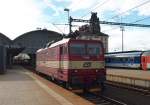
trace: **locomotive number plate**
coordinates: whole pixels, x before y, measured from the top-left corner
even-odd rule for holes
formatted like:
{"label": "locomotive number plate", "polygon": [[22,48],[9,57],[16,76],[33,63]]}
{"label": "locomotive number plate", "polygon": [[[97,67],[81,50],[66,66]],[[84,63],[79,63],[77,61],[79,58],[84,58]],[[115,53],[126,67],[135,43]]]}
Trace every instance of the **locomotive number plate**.
{"label": "locomotive number plate", "polygon": [[83,67],[91,67],[91,62],[84,62],[83,65]]}

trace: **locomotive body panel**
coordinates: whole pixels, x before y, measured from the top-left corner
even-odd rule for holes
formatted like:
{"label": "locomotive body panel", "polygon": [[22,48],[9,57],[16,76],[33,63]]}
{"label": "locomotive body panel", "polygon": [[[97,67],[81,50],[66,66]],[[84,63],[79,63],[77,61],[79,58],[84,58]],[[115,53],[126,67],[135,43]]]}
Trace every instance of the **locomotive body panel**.
{"label": "locomotive body panel", "polygon": [[106,72],[104,58],[104,51],[102,43],[100,41],[86,40],[64,39],[49,46],[48,48],[40,50],[37,51],[37,58],[36,69],[37,71],[47,75],[51,76],[51,77],[63,82],[68,83],[73,86],[75,86],[75,87],[79,85],[91,87],[100,83],[103,83],[106,79]]}

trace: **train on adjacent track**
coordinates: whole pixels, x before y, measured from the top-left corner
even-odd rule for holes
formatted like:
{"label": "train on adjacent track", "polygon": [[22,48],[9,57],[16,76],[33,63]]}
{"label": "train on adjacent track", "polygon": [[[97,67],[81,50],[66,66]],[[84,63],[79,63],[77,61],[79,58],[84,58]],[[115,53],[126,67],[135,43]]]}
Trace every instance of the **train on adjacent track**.
{"label": "train on adjacent track", "polygon": [[93,40],[88,40],[74,39],[66,38],[54,43],[43,49],[39,49],[36,54],[36,71],[47,75],[53,80],[58,81],[66,87],[70,87],[73,89],[78,89],[89,90],[98,89],[98,88],[103,90],[104,89],[104,85],[103,85],[106,79],[106,74],[104,54],[104,50],[103,45],[101,41]]}
{"label": "train on adjacent track", "polygon": [[139,69],[146,70],[150,69],[150,51],[127,51],[125,52],[114,52],[105,54],[105,63],[106,67],[121,68],[128,68]]}

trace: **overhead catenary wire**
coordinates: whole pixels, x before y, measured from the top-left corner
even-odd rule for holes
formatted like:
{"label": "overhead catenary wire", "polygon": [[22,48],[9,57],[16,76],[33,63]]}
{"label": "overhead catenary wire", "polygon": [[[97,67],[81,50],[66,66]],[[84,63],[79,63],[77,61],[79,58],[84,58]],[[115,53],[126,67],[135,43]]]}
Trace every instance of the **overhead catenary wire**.
{"label": "overhead catenary wire", "polygon": [[102,3],[97,3],[99,4],[95,7],[90,9],[91,10],[82,16],[80,17],[82,18],[86,16],[90,13],[92,13],[90,12],[100,7],[101,6],[102,6],[111,0],[106,0]]}
{"label": "overhead catenary wire", "polygon": [[105,1],[101,3],[101,2],[97,4],[97,6],[93,8],[91,8],[91,10],[85,14],[80,17],[82,18],[86,16],[92,12],[94,10],[100,7],[101,6],[102,6],[111,0],[105,0]]}
{"label": "overhead catenary wire", "polygon": [[56,24],[51,23],[57,30],[63,34],[64,34],[62,30],[55,25]]}
{"label": "overhead catenary wire", "polygon": [[[149,0],[147,1],[146,1],[131,8],[121,13],[119,13],[119,14],[112,17],[111,18],[111,19],[118,16],[130,11],[134,9],[142,6],[150,2],[150,0]],[[94,8],[93,9],[93,10],[99,7],[100,6],[101,6],[108,2],[110,0],[107,0],[102,3],[98,5]],[[90,13],[90,12],[87,13],[82,16],[82,18],[86,16],[86,15]],[[110,30],[117,29],[115,28],[111,29],[108,29]],[[141,20],[136,21],[138,22],[139,21]],[[135,23],[136,23],[136,22],[132,22]],[[106,31],[107,31],[107,30],[103,30]],[[142,18],[142,20],[143,20],[143,19]],[[118,27],[117,26],[117,28],[118,28]]]}
{"label": "overhead catenary wire", "polygon": [[[142,3],[131,8],[121,13],[110,18],[108,19],[112,19],[118,16],[130,11],[134,9],[144,5],[150,2],[150,0],[147,1]],[[135,22],[131,22],[131,24],[134,23],[136,23],[150,18],[150,16],[148,17],[134,21]],[[103,32],[105,32],[117,29],[117,28],[121,28],[120,27],[116,27],[114,28],[102,31]]]}
{"label": "overhead catenary wire", "polygon": [[[131,22],[131,24],[135,23],[149,19],[150,19],[150,15],[149,17],[144,17],[146,18],[139,19],[135,21]],[[119,27],[115,27],[110,29],[104,30],[101,32],[105,32],[117,29],[117,28],[121,28]]]}
{"label": "overhead catenary wire", "polygon": [[136,23],[141,21],[146,20],[150,18],[150,16],[148,17],[146,17],[142,19],[137,20],[131,23]]}
{"label": "overhead catenary wire", "polygon": [[[130,23],[117,23],[113,22],[101,21],[101,24],[106,24],[115,25],[119,25],[120,24],[121,25],[129,26],[133,25]],[[150,0],[149,0],[145,2],[144,2],[141,4],[137,5],[134,7],[124,12],[120,13],[121,14],[125,13],[126,12],[139,7],[143,5],[148,3],[149,1],[150,3]],[[146,25],[137,24],[133,24],[135,26],[139,25],[140,27],[143,26],[141,27],[146,27]],[[75,22],[79,22],[80,21],[75,21],[75,18],[74,20]],[[77,20],[79,20],[78,18]],[[81,18],[80,20],[82,20]],[[105,1],[105,3],[106,3],[106,2]],[[131,24],[132,25],[130,25],[130,24]]]}
{"label": "overhead catenary wire", "polygon": [[112,19],[119,16],[120,15],[125,14],[125,13],[137,8],[142,6],[150,2],[150,0],[148,0],[144,2],[133,7],[127,10],[116,15],[108,19]]}

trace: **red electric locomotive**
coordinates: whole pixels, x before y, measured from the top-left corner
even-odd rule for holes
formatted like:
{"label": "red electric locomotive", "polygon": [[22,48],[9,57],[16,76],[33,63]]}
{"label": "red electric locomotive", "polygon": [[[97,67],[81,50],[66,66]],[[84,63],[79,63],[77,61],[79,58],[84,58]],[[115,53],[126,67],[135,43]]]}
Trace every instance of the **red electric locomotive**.
{"label": "red electric locomotive", "polygon": [[47,48],[38,50],[36,56],[37,54],[36,70],[41,73],[45,74],[51,77],[53,79],[51,80],[56,80],[72,88],[77,89],[81,88],[86,89],[90,89],[99,88],[101,85],[101,89],[103,89],[103,84],[106,79],[106,71],[104,63],[104,50],[103,45],[101,41],[89,40],[66,39],[65,39],[62,40],[54,43],[53,43],[48,47]]}

